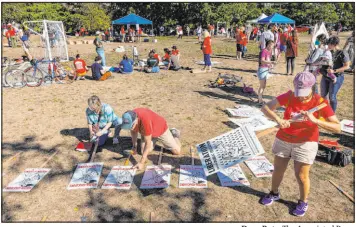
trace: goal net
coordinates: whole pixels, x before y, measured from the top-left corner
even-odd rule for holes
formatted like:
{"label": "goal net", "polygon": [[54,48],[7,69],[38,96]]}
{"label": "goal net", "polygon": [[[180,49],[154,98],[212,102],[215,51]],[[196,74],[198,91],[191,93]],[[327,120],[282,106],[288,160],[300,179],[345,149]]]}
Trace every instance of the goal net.
{"label": "goal net", "polygon": [[62,61],[69,61],[68,50],[66,41],[66,37],[62,21],[53,21],[43,20],[41,21],[30,21],[24,22],[24,26],[25,26],[29,29],[30,33],[29,42],[30,40],[30,53],[34,58],[39,59],[46,58],[44,59],[51,60],[57,58]]}

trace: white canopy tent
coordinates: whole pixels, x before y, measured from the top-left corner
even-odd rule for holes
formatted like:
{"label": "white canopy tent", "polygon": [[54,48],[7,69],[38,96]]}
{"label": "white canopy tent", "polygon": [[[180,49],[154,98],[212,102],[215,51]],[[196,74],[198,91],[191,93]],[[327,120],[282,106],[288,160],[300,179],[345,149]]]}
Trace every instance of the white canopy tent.
{"label": "white canopy tent", "polygon": [[258,23],[258,21],[267,17],[269,17],[263,13],[258,17],[258,18],[250,20],[247,20],[248,23],[256,23],[254,24]]}

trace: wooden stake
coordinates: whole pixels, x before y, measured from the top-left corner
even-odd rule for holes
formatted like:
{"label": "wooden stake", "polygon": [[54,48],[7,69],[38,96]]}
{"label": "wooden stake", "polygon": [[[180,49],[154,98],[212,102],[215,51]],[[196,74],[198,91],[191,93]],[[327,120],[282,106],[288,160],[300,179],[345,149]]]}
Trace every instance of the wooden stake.
{"label": "wooden stake", "polygon": [[355,202],[353,197],[352,197],[342,189],[339,185],[336,184],[331,180],[328,181],[335,186],[339,191],[347,197],[354,203]]}
{"label": "wooden stake", "polygon": [[279,128],[273,127],[274,128],[270,128],[257,133],[256,134],[257,138],[259,138],[264,137],[264,136],[275,132],[279,130]]}
{"label": "wooden stake", "polygon": [[58,150],[52,154],[41,166],[40,168],[42,168],[55,156],[58,152]]}
{"label": "wooden stake", "polygon": [[100,137],[98,137],[96,143],[95,141],[95,146],[92,154],[90,160],[90,162],[93,162],[96,155],[96,152],[97,150]]}
{"label": "wooden stake", "polygon": [[128,166],[130,161],[130,159],[134,152],[133,152],[131,149],[130,154],[126,160],[125,159],[124,166]]}
{"label": "wooden stake", "polygon": [[161,165],[162,156],[163,152],[163,146],[161,146],[161,150],[159,154],[158,165]]}
{"label": "wooden stake", "polygon": [[194,166],[194,151],[192,145],[190,148],[191,161],[191,165]]}

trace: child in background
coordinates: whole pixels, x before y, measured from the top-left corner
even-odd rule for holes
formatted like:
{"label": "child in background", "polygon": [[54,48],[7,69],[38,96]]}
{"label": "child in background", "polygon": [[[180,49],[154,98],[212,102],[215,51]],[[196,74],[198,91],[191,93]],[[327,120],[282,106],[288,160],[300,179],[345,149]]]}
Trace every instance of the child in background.
{"label": "child in background", "polygon": [[178,47],[174,45],[173,47],[172,45],[172,55],[176,55],[178,57],[178,61],[180,57],[180,53],[179,50],[176,48]]}
{"label": "child in background", "polygon": [[74,64],[76,75],[76,80],[80,79],[81,80],[85,80],[85,76],[87,73],[88,69],[86,63],[83,59],[81,59],[79,54],[77,54],[76,57],[75,61],[74,59]]}
{"label": "child in background", "polygon": [[169,66],[168,65],[170,61],[170,58],[171,52],[168,48],[164,48],[164,50],[165,54],[162,60],[162,62],[163,62],[165,66]]}

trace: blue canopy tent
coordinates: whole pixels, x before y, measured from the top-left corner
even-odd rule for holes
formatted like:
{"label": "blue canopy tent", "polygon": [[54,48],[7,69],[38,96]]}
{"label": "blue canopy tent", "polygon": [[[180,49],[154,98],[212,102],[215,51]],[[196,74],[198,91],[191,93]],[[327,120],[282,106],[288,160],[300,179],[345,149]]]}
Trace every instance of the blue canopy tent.
{"label": "blue canopy tent", "polygon": [[152,31],[153,29],[153,25],[152,21],[149,20],[142,17],[138,16],[134,14],[130,14],[128,15],[123,17],[112,21],[112,25],[124,25],[122,24],[130,25],[134,25],[138,24],[145,25],[152,25]]}
{"label": "blue canopy tent", "polygon": [[263,24],[268,24],[272,23],[281,24],[295,24],[295,21],[289,18],[277,13],[275,13],[271,15],[258,21],[258,23]]}

